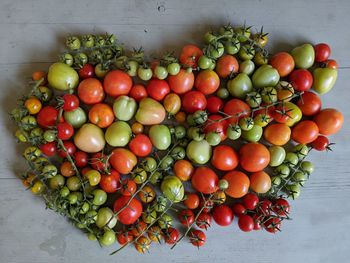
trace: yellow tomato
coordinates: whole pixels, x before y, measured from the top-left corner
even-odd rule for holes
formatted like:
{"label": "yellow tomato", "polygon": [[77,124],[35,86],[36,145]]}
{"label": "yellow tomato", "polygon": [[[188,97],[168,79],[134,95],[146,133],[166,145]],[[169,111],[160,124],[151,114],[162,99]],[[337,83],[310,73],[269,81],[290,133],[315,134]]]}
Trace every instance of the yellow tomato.
{"label": "yellow tomato", "polygon": [[29,113],[33,115],[37,114],[41,109],[42,108],[42,104],[39,99],[38,99],[35,97],[29,97],[25,102],[25,106]]}

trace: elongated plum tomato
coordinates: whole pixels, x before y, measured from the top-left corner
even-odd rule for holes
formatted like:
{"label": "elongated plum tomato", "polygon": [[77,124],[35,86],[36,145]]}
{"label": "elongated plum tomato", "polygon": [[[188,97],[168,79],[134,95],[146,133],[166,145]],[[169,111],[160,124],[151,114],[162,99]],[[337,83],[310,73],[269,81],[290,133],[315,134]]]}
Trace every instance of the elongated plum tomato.
{"label": "elongated plum tomato", "polygon": [[306,120],[298,123],[293,127],[292,132],[292,139],[297,142],[300,143],[305,144],[310,143],[316,139],[318,137],[319,133],[319,129],[316,123],[312,121],[308,120]]}
{"label": "elongated plum tomato", "polygon": [[104,79],[104,89],[107,94],[113,97],[116,97],[122,95],[127,95],[130,91],[132,87],[132,80],[130,76],[125,72],[120,70],[114,70],[107,73],[107,74]]}
{"label": "elongated plum tomato", "polygon": [[[114,206],[113,206],[115,214],[116,213],[118,213],[117,218],[121,223],[125,225],[129,225],[134,223],[138,220],[141,215],[143,210],[141,202],[135,198],[132,199],[128,205],[128,203],[130,199],[130,197],[126,196],[121,196],[114,202]],[[127,207],[123,207],[126,206],[127,204]]]}
{"label": "elongated plum tomato", "polygon": [[244,170],[248,171],[249,172],[257,172],[262,170],[267,167],[270,161],[270,154],[268,150],[263,144],[257,143],[247,143],[240,148],[239,156],[240,160],[240,164]]}
{"label": "elongated plum tomato", "polygon": [[211,161],[212,165],[216,168],[223,171],[227,171],[232,170],[236,168],[238,164],[238,156],[236,152],[235,152],[233,148],[227,145],[220,145],[215,147],[213,151],[213,155]]}
{"label": "elongated plum tomato", "polygon": [[164,107],[157,101],[153,99],[149,98],[144,98],[139,102],[139,107],[136,113],[135,117],[136,121],[142,124],[143,125],[153,125],[161,123],[165,119],[166,113]]}
{"label": "elongated plum tomato", "polygon": [[294,60],[292,56],[289,53],[285,52],[280,52],[276,54],[271,58],[270,63],[272,66],[272,67],[276,69],[281,77],[285,77],[290,74],[293,70],[295,66]]}
{"label": "elongated plum tomato", "polygon": [[193,113],[198,110],[203,110],[205,109],[207,105],[207,101],[206,98],[203,93],[202,93],[198,91],[192,91],[185,93],[182,99],[182,106],[185,112],[189,113]]}
{"label": "elongated plum tomato", "polygon": [[250,112],[250,106],[246,103],[241,100],[237,99],[231,99],[225,104],[224,108],[224,112],[227,114],[233,116],[227,120],[230,124],[235,123],[241,118],[248,116],[249,116]]}
{"label": "elongated plum tomato", "polygon": [[219,88],[220,84],[220,79],[216,72],[212,70],[207,69],[205,70],[201,70],[197,76],[194,84],[196,88],[204,94],[206,95],[214,93]]}
{"label": "elongated plum tomato", "polygon": [[226,194],[233,198],[240,198],[242,197],[248,192],[250,184],[250,181],[248,177],[245,173],[238,171],[232,171],[227,173],[226,173],[222,179],[226,180],[228,183],[228,187],[225,191]]}
{"label": "elongated plum tomato", "polygon": [[202,166],[197,168],[196,168],[192,176],[191,182],[194,189],[204,194],[209,194],[213,193],[218,190],[218,181],[219,181],[218,177],[215,172],[211,169],[207,167]]}
{"label": "elongated plum tomato", "polygon": [[219,77],[224,78],[229,77],[231,74],[236,73],[237,73],[239,68],[239,64],[237,60],[234,56],[226,54],[224,55],[218,59],[215,70],[219,76]]}
{"label": "elongated plum tomato", "polygon": [[93,78],[89,78],[82,81],[81,81],[78,87],[78,96],[80,100],[86,104],[96,104],[101,102],[104,98],[104,93],[103,89],[102,84],[98,79]]}
{"label": "elongated plum tomato", "polygon": [[340,130],[343,124],[344,120],[344,118],[341,112],[340,112],[335,109],[329,108],[321,110],[313,119],[317,125],[319,129],[320,134],[326,135],[326,136],[335,134],[336,133]]}
{"label": "elongated plum tomato", "polygon": [[122,174],[127,174],[131,172],[134,167],[137,163],[137,159],[135,155],[130,151],[126,149],[122,148],[117,148],[112,151],[111,156],[109,160],[110,163],[115,170]]}
{"label": "elongated plum tomato", "polygon": [[168,81],[170,88],[174,93],[179,94],[183,94],[189,91],[193,88],[194,82],[194,76],[193,72],[188,72],[184,69],[181,69],[179,73],[176,75],[171,75],[168,77]]}
{"label": "elongated plum tomato", "polygon": [[86,124],[84,124],[76,133],[74,137],[74,142],[77,147],[78,148],[83,151],[89,153],[95,153],[100,151],[104,149],[105,143],[104,134],[102,130],[102,129],[95,125],[90,123]]}
{"label": "elongated plum tomato", "polygon": [[322,106],[322,102],[320,96],[312,92],[304,92],[304,94],[302,94],[300,99],[298,100],[297,105],[300,109],[301,110],[303,115],[308,116],[312,116],[320,112]]}

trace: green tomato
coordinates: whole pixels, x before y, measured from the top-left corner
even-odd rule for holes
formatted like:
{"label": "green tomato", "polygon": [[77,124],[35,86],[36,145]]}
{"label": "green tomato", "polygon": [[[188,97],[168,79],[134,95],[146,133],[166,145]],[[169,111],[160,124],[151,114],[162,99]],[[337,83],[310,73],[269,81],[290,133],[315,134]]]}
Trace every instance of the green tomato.
{"label": "green tomato", "polygon": [[165,197],[166,197],[171,201],[175,203],[182,201],[184,197],[184,188],[182,183],[180,179],[176,176],[166,176],[163,180],[161,184],[161,190]]}
{"label": "green tomato", "polygon": [[93,199],[92,204],[93,202],[93,205],[99,206],[104,204],[107,200],[107,196],[106,192],[100,189],[96,189],[92,191]]}
{"label": "green tomato", "polygon": [[76,50],[80,49],[81,45],[81,43],[78,37],[74,36],[68,36],[66,39],[66,47],[71,50]]}
{"label": "green tomato", "polygon": [[64,114],[64,119],[69,123],[75,128],[79,128],[87,121],[87,117],[85,111],[81,108],[79,107],[74,110],[70,111],[65,111]]}
{"label": "green tomato", "polygon": [[128,121],[133,118],[136,112],[137,108],[137,104],[135,100],[133,98],[123,95],[124,96],[120,96],[114,101],[113,108],[114,113],[117,119],[123,121]]}
{"label": "green tomato", "polygon": [[95,44],[97,47],[101,47],[105,45],[106,45],[106,41],[104,36],[102,35],[98,35],[100,36],[96,36],[95,39]]}
{"label": "green tomato", "polygon": [[199,127],[190,127],[187,131],[187,137],[196,141],[200,141],[204,139],[205,137],[205,135]]}
{"label": "green tomato", "polygon": [[171,156],[166,156],[165,158],[161,160],[160,164],[160,168],[164,170],[166,170],[170,169],[172,165],[174,162],[174,158]]}
{"label": "green tomato", "polygon": [[96,222],[97,218],[97,211],[93,210],[89,210],[85,215],[85,219],[84,217],[85,220],[88,224],[92,224]]}
{"label": "green tomato", "polygon": [[250,27],[246,27],[245,24],[243,27],[239,27],[234,29],[234,31],[235,31],[237,35],[238,33],[238,38],[240,42],[244,42],[248,40],[251,34]]}
{"label": "green tomato", "polygon": [[221,138],[219,134],[215,132],[210,132],[206,134],[205,138],[208,143],[212,146],[216,146],[216,145],[220,144],[221,140]]}
{"label": "green tomato", "polygon": [[88,58],[86,54],[81,52],[74,55],[74,64],[80,67],[81,67],[87,63],[88,62]]}
{"label": "green tomato", "polygon": [[279,186],[281,183],[282,182],[281,177],[277,176],[275,176],[271,178],[271,182],[273,186]]}
{"label": "green tomato", "polygon": [[299,160],[298,155],[292,152],[288,152],[286,155],[284,163],[290,166],[291,167],[293,167],[297,165]]}
{"label": "green tomato", "polygon": [[172,158],[174,158],[176,160],[180,160],[185,158],[186,154],[186,152],[184,148],[180,146],[176,146],[171,152],[170,154]]}
{"label": "green tomato", "polygon": [[28,131],[37,127],[37,122],[35,117],[31,116],[26,116],[21,119],[21,123],[20,124],[22,128],[26,131]]}
{"label": "green tomato", "polygon": [[238,97],[236,98],[244,99],[249,92],[252,91],[253,88],[252,83],[248,75],[244,73],[239,73],[236,77],[232,79],[227,82],[227,88],[230,93],[233,97]]}
{"label": "green tomato", "polygon": [[315,56],[315,52],[313,46],[310,44],[303,44],[303,45],[296,47],[291,51],[291,54],[294,60],[296,68],[307,69],[311,67],[314,63]]}
{"label": "green tomato", "polygon": [[287,165],[283,164],[282,164],[278,166],[274,170],[276,174],[281,177],[284,178],[288,177],[290,173],[290,169]]}
{"label": "green tomato", "polygon": [[156,160],[152,157],[147,157],[143,159],[141,164],[143,169],[147,172],[151,172],[155,170],[157,166],[157,164]]}
{"label": "green tomato", "polygon": [[146,81],[147,81],[151,79],[153,74],[152,69],[151,69],[147,67],[139,67],[137,71],[137,75],[141,80]]}
{"label": "green tomato", "polygon": [[97,239],[97,237],[92,233],[88,233],[87,236],[90,241],[96,241]]}
{"label": "green tomato", "polygon": [[106,246],[110,246],[114,244],[115,242],[116,236],[114,231],[112,230],[106,230],[102,236],[99,240],[101,245]]}
{"label": "green tomato", "polygon": [[316,68],[313,72],[313,86],[312,88],[317,92],[322,95],[330,91],[333,87],[337,79],[338,74],[336,69],[326,68]]}
{"label": "green tomato", "polygon": [[240,49],[238,54],[241,60],[249,60],[253,59],[255,54],[255,50],[253,46],[249,45],[245,45],[240,48],[242,49]]}
{"label": "green tomato", "polygon": [[137,168],[137,170],[136,168],[132,174],[132,177],[136,184],[140,184],[144,183],[147,179],[147,172],[143,169],[141,168]]}
{"label": "green tomato", "polygon": [[67,199],[69,203],[70,204],[72,205],[77,203],[78,201],[78,195],[77,197],[76,193],[70,193],[67,197]]}
{"label": "green tomato", "polygon": [[184,126],[178,125],[180,126],[176,126],[175,129],[174,134],[177,139],[181,139],[185,137],[186,135],[186,128]]}
{"label": "green tomato", "polygon": [[153,207],[155,211],[160,213],[164,212],[167,207],[168,203],[168,199],[165,197],[161,195],[159,196],[157,196],[156,200],[153,205],[152,207]]}
{"label": "green tomato", "polygon": [[36,158],[33,162],[34,167],[36,170],[40,170],[44,168],[43,167],[50,164],[50,162],[47,158],[43,157],[40,157]]}
{"label": "green tomato", "polygon": [[225,51],[227,54],[234,55],[238,53],[240,49],[240,43],[238,39],[236,38],[230,40],[225,43]]}
{"label": "green tomato", "polygon": [[151,174],[149,180],[150,183],[154,185],[158,184],[162,178],[162,174],[160,172],[156,171],[152,173]]}
{"label": "green tomato", "polygon": [[312,162],[308,161],[304,161],[300,164],[302,165],[300,166],[302,171],[308,175],[312,174],[314,171],[314,166]]}
{"label": "green tomato", "polygon": [[67,66],[72,66],[74,62],[74,59],[72,55],[68,53],[65,53],[61,55],[59,60],[63,63],[69,65]]}
{"label": "green tomato", "polygon": [[277,102],[278,99],[277,94],[277,90],[275,88],[271,87],[265,87],[261,89],[261,93],[262,101],[267,104],[272,104],[276,102]]}
{"label": "green tomato", "polygon": [[171,135],[168,126],[164,125],[153,125],[149,130],[149,136],[153,145],[159,150],[165,150],[170,146],[171,142]]}
{"label": "green tomato", "polygon": [[260,94],[260,93],[253,91],[254,92],[249,92],[246,96],[246,101],[251,108],[255,108],[259,107],[262,102],[262,98]]}
{"label": "green tomato", "polygon": [[304,144],[299,144],[297,145],[293,148],[293,152],[297,154],[299,160],[300,160],[306,157],[309,151],[308,146]]}
{"label": "green tomato", "polygon": [[[239,120],[239,125],[242,130],[243,131],[247,131],[251,130],[254,126],[254,122],[253,118],[249,117],[245,117]],[[243,136],[243,133],[242,134]]]}
{"label": "green tomato", "polygon": [[227,129],[227,137],[232,140],[238,140],[236,139],[240,138],[241,134],[242,134],[242,130],[240,126],[238,125],[230,125]]}
{"label": "green tomato", "polygon": [[116,225],[117,221],[116,217],[115,217],[113,212],[110,208],[106,207],[103,207],[98,210],[97,215],[96,222],[96,226],[99,228],[104,228],[106,225],[111,229]]}
{"label": "green tomato", "polygon": [[205,140],[197,141],[193,140],[187,145],[186,154],[187,156],[193,163],[198,164],[204,164],[208,162],[211,156],[212,152],[212,151],[211,147],[207,141]]}
{"label": "green tomato", "polygon": [[158,220],[158,224],[161,229],[166,229],[172,226],[173,222],[173,221],[172,217],[168,214],[167,215],[166,213],[162,215]]}
{"label": "green tomato", "polygon": [[148,208],[147,210],[142,213],[142,220],[147,224],[152,224],[157,218],[157,213],[154,209],[150,209]]}
{"label": "green tomato", "polygon": [[19,129],[19,130],[16,131],[15,135],[18,141],[21,142],[27,142],[27,138],[29,137],[28,133],[25,131],[23,131]]}
{"label": "green tomato", "polygon": [[126,72],[129,76],[134,77],[137,75],[137,70],[139,65],[136,61],[132,60],[131,60],[126,63],[126,67],[127,71]]}
{"label": "green tomato", "polygon": [[158,65],[158,67],[157,65],[154,71],[155,76],[159,79],[163,80],[163,79],[167,78],[168,74],[168,72],[166,68],[162,66]]}
{"label": "green tomato", "polygon": [[257,125],[253,125],[253,127],[249,130],[247,131],[243,130],[242,133],[242,138],[247,141],[250,142],[258,142],[262,136],[263,132],[263,130],[261,126]]}
{"label": "green tomato", "polygon": [[44,166],[41,172],[43,176],[45,176],[47,178],[51,178],[55,176],[55,174],[56,176],[58,171],[55,165],[49,164],[45,166]]}
{"label": "green tomato", "polygon": [[150,98],[144,98],[139,102],[139,107],[136,113],[135,117],[136,121],[144,125],[152,125],[162,123],[166,116],[166,113],[164,108],[162,104],[155,100]]}
{"label": "green tomato", "polygon": [[277,70],[275,69],[270,65],[262,65],[255,71],[252,77],[252,82],[254,87],[257,88],[269,87],[273,87],[277,85],[280,79],[280,77]]}
{"label": "green tomato", "polygon": [[167,69],[168,73],[171,75],[177,75],[180,71],[181,67],[179,63],[175,62],[168,64]]}
{"label": "green tomato", "polygon": [[88,48],[90,48],[94,46],[94,37],[92,35],[88,34],[89,35],[83,35],[82,38],[82,42],[81,40],[83,47]]}
{"label": "green tomato", "polygon": [[216,94],[219,98],[224,99],[228,98],[230,95],[229,91],[228,90],[228,89],[221,87],[223,88],[219,88]]}
{"label": "green tomato", "polygon": [[292,180],[302,186],[304,186],[304,185],[307,180],[307,176],[302,172],[298,171],[299,172],[295,172],[293,175]]}
{"label": "green tomato", "polygon": [[253,61],[249,60],[244,60],[246,61],[241,62],[239,66],[239,72],[244,73],[248,75],[250,75],[254,72],[255,68],[255,65]]}
{"label": "green tomato", "polygon": [[47,77],[49,85],[54,88],[60,90],[64,90],[75,89],[77,86],[79,82],[79,76],[77,72],[72,68],[66,64],[60,62],[56,62],[50,66]]}
{"label": "green tomato", "polygon": [[293,200],[298,198],[300,196],[301,188],[299,184],[293,184],[291,185],[287,185],[287,191],[289,195],[289,196],[293,198]]}
{"label": "green tomato", "polygon": [[217,42],[214,44],[209,45],[209,51],[210,57],[214,58],[215,59],[216,59],[222,56],[224,52],[224,46],[221,42]]}
{"label": "green tomato", "polygon": [[204,38],[205,43],[209,44],[209,43],[213,42],[216,38],[217,37],[213,34],[214,33],[209,31],[205,33]]}
{"label": "green tomato", "polygon": [[81,186],[81,182],[79,178],[76,176],[72,176],[67,179],[67,183],[66,183],[69,190],[71,191],[75,191],[79,190]]}
{"label": "green tomato", "polygon": [[270,161],[269,165],[272,167],[274,167],[278,166],[282,164],[286,156],[286,153],[284,148],[280,146],[272,146],[268,149],[270,153]]}
{"label": "green tomato", "polygon": [[64,198],[68,196],[70,193],[70,189],[69,191],[68,187],[64,186],[60,191],[60,196]]}
{"label": "green tomato", "polygon": [[[63,175],[57,174],[56,175],[49,179],[48,181],[50,189],[56,190],[59,189],[65,185],[65,177],[61,176]],[[68,187],[67,190],[69,190]]]}
{"label": "green tomato", "polygon": [[198,62],[198,66],[201,68],[199,69],[209,69],[210,67],[213,63],[212,59],[204,55],[203,55],[199,58]]}
{"label": "green tomato", "polygon": [[129,142],[131,138],[132,134],[132,131],[128,123],[123,121],[116,121],[108,127],[105,133],[105,139],[108,144],[114,147],[121,147],[126,146]]}

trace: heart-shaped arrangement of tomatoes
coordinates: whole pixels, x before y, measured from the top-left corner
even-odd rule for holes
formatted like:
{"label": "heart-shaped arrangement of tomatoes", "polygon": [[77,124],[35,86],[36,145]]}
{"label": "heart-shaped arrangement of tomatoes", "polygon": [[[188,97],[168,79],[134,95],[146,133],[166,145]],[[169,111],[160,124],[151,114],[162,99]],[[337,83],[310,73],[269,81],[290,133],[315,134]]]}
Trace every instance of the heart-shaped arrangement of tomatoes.
{"label": "heart-shaped arrangement of tomatoes", "polygon": [[[335,109],[322,107],[320,96],[330,91],[337,80],[337,62],[329,58],[331,51],[327,44],[303,44],[290,51],[269,55],[265,48],[268,38],[265,32],[251,33],[251,27],[233,27],[229,25],[221,27],[217,32],[207,32],[204,37],[204,47],[190,44],[183,47],[178,58],[171,52],[156,60],[149,60],[141,49],[126,52],[113,35],[97,35],[69,36],[66,41],[67,52],[61,54],[60,61],[51,65],[47,72],[39,71],[33,73],[30,93],[22,98],[11,114],[18,126],[16,136],[19,141],[29,143],[23,154],[30,167],[23,178],[23,184],[45,200],[47,207],[59,213],[85,232],[90,240],[97,240],[101,245],[116,247],[112,254],[131,244],[140,252],[146,252],[153,243],[167,243],[173,248],[185,238],[198,248],[205,244],[207,231],[213,223],[225,227],[230,231],[243,231],[264,230],[274,233],[280,230],[282,222],[290,217],[290,205],[286,198],[296,199],[314,168],[306,158],[311,149],[322,151],[330,148],[329,136],[339,131],[343,122],[343,115]],[[232,226],[234,217],[238,217],[238,227]],[[116,241],[121,245],[117,249]]]}

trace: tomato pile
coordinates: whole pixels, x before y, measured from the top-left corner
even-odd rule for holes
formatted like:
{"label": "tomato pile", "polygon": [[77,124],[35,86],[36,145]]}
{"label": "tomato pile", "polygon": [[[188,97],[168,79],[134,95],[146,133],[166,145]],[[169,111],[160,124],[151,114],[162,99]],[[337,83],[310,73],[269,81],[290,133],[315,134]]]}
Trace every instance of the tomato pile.
{"label": "tomato pile", "polygon": [[272,233],[279,231],[283,220],[290,218],[290,205],[286,198],[296,199],[314,168],[313,164],[305,159],[312,148],[320,152],[331,148],[329,137],[339,131],[343,123],[343,115],[335,109],[322,107],[320,96],[330,91],[337,80],[337,61],[330,59],[331,48],[325,43],[314,45],[309,43],[296,47],[291,51],[269,55],[265,48],[268,38],[265,32],[251,33],[251,27],[233,27],[229,25],[221,27],[218,31],[205,33],[203,47],[191,44],[184,46],[178,57],[169,52],[159,59],[148,60],[142,49],[126,52],[113,35],[97,35],[69,36],[66,41],[67,51],[60,56],[60,60],[49,67],[48,72],[38,71],[33,73],[30,93],[21,99],[11,115],[18,125],[17,141],[30,143],[23,154],[30,167],[23,177],[23,183],[35,194],[43,197],[48,208],[55,210],[88,234],[89,238],[107,247],[117,242],[121,245],[112,254],[131,244],[140,252],[147,252],[152,243],[168,243],[173,249],[184,237],[198,248],[206,243],[206,233],[213,222],[220,226],[228,226],[237,218],[238,228],[246,232],[263,229]]}

